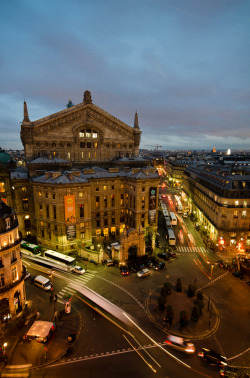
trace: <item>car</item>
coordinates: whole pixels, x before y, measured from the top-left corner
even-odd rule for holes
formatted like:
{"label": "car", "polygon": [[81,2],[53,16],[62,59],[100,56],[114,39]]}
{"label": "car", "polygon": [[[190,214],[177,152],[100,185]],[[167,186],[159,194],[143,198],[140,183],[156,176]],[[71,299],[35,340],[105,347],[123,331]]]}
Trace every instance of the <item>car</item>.
{"label": "car", "polygon": [[148,276],[151,275],[151,271],[149,269],[145,268],[143,269],[138,272],[137,271],[137,275],[139,278],[143,278]]}
{"label": "car", "polygon": [[243,279],[244,278],[244,274],[241,272],[237,270],[231,274],[234,274],[232,275],[238,278]]}
{"label": "car", "polygon": [[147,260],[145,263],[146,267],[148,268],[152,268],[153,266],[153,262],[151,260]]}
{"label": "car", "polygon": [[239,368],[232,366],[227,366],[229,365],[222,367],[220,370],[220,376],[222,377],[233,378],[237,378],[243,376],[241,377],[247,378],[247,377],[249,378],[249,375],[244,372],[244,374]]}
{"label": "car", "polygon": [[135,264],[130,264],[128,267],[129,271],[133,273],[138,272],[139,271],[139,267]]}
{"label": "car", "polygon": [[159,259],[155,258],[157,257],[151,256],[150,259],[152,261],[153,265],[155,265],[159,263]]}
{"label": "car", "polygon": [[168,253],[164,252],[162,253],[158,253],[157,255],[158,257],[164,259],[162,260],[169,261],[170,259],[170,255]]}
{"label": "car", "polygon": [[107,266],[111,266],[114,265],[114,261],[111,259],[107,259],[106,264]]}
{"label": "car", "polygon": [[85,269],[84,269],[80,266],[76,265],[78,266],[74,266],[72,269],[72,272],[79,274],[84,274],[85,273]]}
{"label": "car", "polygon": [[174,251],[170,251],[169,254],[171,258],[176,258],[177,257],[175,252]]}
{"label": "car", "polygon": [[227,361],[226,357],[215,351],[211,349],[203,348],[202,349],[198,354],[198,356],[202,358],[210,364],[214,364],[220,366],[220,367],[225,366],[227,365]]}
{"label": "car", "polygon": [[195,348],[194,344],[190,341],[186,339],[186,341],[184,338],[171,335],[167,335],[167,340],[164,342],[169,346],[177,350],[182,351],[186,353],[191,354],[195,352]]}
{"label": "car", "polygon": [[163,262],[162,262],[158,263],[158,264],[153,266],[153,269],[156,270],[161,270],[166,268],[166,264]]}
{"label": "car", "polygon": [[26,274],[24,279],[26,280],[27,279],[30,277],[31,277],[31,276],[30,272],[26,270]]}
{"label": "car", "polygon": [[127,266],[122,266],[120,270],[122,275],[128,275],[129,274],[129,270]]}

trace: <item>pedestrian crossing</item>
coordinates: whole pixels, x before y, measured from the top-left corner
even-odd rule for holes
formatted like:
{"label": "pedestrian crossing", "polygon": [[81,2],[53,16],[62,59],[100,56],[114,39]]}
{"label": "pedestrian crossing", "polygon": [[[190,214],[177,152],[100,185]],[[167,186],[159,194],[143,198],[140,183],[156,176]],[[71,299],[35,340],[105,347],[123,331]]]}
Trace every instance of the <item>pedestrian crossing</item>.
{"label": "pedestrian crossing", "polygon": [[[75,282],[85,285],[94,277],[95,277],[95,274],[91,272],[87,272],[82,275],[76,276],[74,276],[74,282]],[[58,299],[56,300],[60,303],[64,304],[64,295],[67,293],[72,295],[72,296],[77,292],[69,284],[57,294]]]}
{"label": "pedestrian crossing", "polygon": [[176,249],[177,253],[200,253],[204,255],[207,254],[208,251],[207,250],[205,247],[191,247],[181,246],[177,246]]}

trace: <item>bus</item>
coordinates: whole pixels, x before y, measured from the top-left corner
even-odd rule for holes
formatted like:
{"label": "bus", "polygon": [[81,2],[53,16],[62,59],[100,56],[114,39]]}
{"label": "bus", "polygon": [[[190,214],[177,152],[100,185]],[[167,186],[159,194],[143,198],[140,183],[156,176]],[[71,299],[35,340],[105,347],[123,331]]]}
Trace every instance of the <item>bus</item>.
{"label": "bus", "polygon": [[21,249],[23,249],[30,252],[35,255],[41,255],[41,251],[42,251],[41,247],[37,245],[26,242],[28,241],[22,240],[21,243]]}
{"label": "bus", "polygon": [[52,250],[47,250],[44,252],[44,256],[54,260],[65,264],[72,267],[76,265],[76,261],[75,258],[72,257]]}
{"label": "bus", "polygon": [[164,217],[169,217],[169,214],[167,210],[163,210],[163,213]]}
{"label": "bus", "polygon": [[161,200],[161,206],[162,210],[167,210],[165,203],[164,204]]}
{"label": "bus", "polygon": [[172,225],[170,217],[165,217],[166,224],[167,228],[170,227],[172,227]]}
{"label": "bus", "polygon": [[173,212],[169,212],[169,214],[171,221],[172,225],[177,225],[177,220],[176,216]]}
{"label": "bus", "polygon": [[167,231],[167,233],[169,245],[175,245],[176,243],[176,238],[174,232],[172,228],[168,228]]}

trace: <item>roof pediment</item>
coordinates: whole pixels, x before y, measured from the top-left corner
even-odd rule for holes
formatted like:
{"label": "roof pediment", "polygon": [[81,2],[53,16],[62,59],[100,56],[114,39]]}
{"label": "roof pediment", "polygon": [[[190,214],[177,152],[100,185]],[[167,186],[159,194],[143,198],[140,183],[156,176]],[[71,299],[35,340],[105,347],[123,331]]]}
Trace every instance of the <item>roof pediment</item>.
{"label": "roof pediment", "polygon": [[133,128],[107,112],[92,103],[90,104],[81,103],[76,105],[33,122],[32,121],[34,136],[41,136],[50,132],[50,131],[57,130],[57,132],[61,129],[70,126],[73,133],[82,125],[86,127],[99,127],[101,126],[109,129],[113,132],[117,131],[122,134],[129,136],[133,133]]}

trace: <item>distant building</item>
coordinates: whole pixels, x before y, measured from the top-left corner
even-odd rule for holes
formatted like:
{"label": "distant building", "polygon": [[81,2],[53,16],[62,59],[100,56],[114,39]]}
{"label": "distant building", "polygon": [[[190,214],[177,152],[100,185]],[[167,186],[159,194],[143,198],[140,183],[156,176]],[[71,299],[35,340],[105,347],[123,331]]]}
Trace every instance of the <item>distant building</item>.
{"label": "distant building", "polygon": [[84,95],[83,102],[77,105],[72,105],[59,112],[35,121],[30,122],[26,101],[24,104],[24,118],[21,127],[21,138],[24,148],[26,161],[28,162],[42,156],[52,157],[56,157],[75,164],[80,164],[84,163],[93,164],[97,162],[108,162],[116,158],[126,156],[138,156],[141,133],[139,126],[137,112],[135,116],[133,128],[92,103],[91,93],[85,90]]}
{"label": "distant building", "polygon": [[250,168],[219,165],[198,165],[188,167],[183,174],[183,199],[188,201],[190,210],[208,239],[214,242],[218,247],[227,251],[239,252],[242,250],[246,250],[250,252]]}
{"label": "distant building", "polygon": [[10,318],[14,317],[21,312],[24,307],[26,298],[24,280],[26,272],[22,264],[20,253],[20,239],[18,229],[18,223],[17,218],[13,210],[2,201],[0,199],[0,319],[2,323],[7,322]]}

